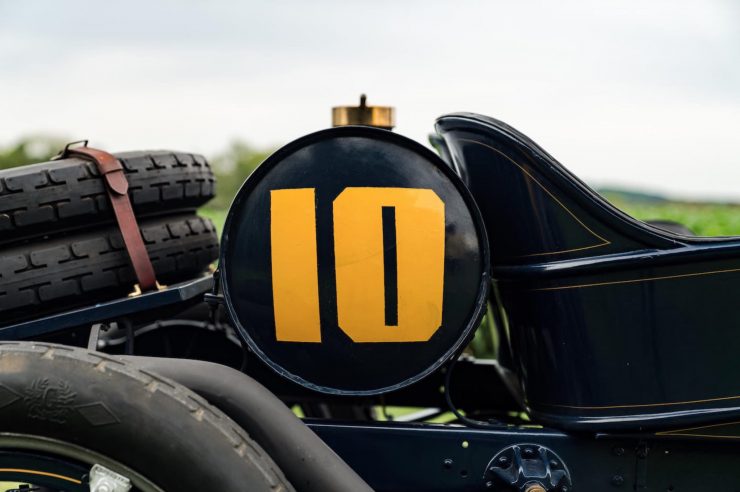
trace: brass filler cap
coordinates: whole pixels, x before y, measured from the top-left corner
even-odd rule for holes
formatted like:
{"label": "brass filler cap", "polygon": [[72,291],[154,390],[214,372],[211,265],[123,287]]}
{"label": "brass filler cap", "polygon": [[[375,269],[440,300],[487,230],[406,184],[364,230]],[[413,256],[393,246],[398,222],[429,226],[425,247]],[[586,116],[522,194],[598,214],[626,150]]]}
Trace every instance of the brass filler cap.
{"label": "brass filler cap", "polygon": [[366,106],[366,95],[362,94],[360,98],[360,106],[340,106],[332,108],[332,124],[334,127],[352,125],[360,125],[376,127],[391,130],[395,125],[395,108],[388,106]]}

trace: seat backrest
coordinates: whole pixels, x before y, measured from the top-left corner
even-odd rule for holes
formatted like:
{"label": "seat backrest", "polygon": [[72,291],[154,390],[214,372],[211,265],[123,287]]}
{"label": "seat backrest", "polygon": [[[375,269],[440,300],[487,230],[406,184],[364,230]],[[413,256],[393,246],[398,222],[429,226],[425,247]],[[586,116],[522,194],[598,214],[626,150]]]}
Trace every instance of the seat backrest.
{"label": "seat backrest", "polygon": [[483,214],[490,240],[493,265],[538,263],[656,248],[668,249],[685,245],[684,238],[638,221],[619,211],[565,168],[529,138],[506,124],[492,118],[470,113],[458,113],[441,117],[437,122],[436,129],[448,146],[455,169],[471,190]]}
{"label": "seat backrest", "polygon": [[599,429],[644,430],[646,425],[710,422],[718,416],[740,418],[737,388],[740,371],[740,335],[736,293],[740,280],[740,237],[718,238],[687,237],[634,220],[605,201],[527,137],[497,120],[473,114],[454,114],[438,119],[437,129],[449,148],[453,168],[462,176],[480,208],[487,229],[491,251],[494,303],[511,346],[512,364],[520,378],[528,411],[539,422],[594,431]]}

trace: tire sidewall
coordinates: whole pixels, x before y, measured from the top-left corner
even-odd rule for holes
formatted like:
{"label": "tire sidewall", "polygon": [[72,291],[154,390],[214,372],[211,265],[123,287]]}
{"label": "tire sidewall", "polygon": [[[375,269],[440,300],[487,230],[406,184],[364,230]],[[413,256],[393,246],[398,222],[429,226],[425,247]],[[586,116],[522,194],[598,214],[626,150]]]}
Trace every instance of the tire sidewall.
{"label": "tire sidewall", "polygon": [[0,346],[0,432],[37,435],[68,442],[97,452],[133,469],[165,490],[287,490],[289,486],[273,462],[233,421],[183,386],[151,373],[138,370],[132,364],[107,355],[68,347],[43,344],[2,342]]}

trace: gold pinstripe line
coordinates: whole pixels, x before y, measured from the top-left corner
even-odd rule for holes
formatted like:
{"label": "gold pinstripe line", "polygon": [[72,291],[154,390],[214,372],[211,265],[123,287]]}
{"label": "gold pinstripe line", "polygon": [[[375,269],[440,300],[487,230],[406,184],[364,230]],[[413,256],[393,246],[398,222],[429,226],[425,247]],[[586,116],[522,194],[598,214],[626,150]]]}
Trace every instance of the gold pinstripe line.
{"label": "gold pinstripe line", "polygon": [[678,436],[687,437],[699,437],[706,438],[729,439],[740,439],[740,436],[727,436],[723,435],[701,434],[678,433],[668,434],[662,434],[656,433],[656,435]]}
{"label": "gold pinstripe line", "polygon": [[567,253],[609,245],[612,243],[592,230],[585,224],[567,207],[551,192],[524,167],[499,150],[487,144],[471,139],[460,139],[460,141],[464,141],[485,147],[497,154],[503,157],[514,165],[534,182],[587,231],[593,236],[599,239],[601,243],[589,246],[557,251],[537,253],[518,256],[516,257],[528,257]]}
{"label": "gold pinstripe line", "polygon": [[541,404],[539,405],[561,408],[591,410],[620,409],[631,408],[657,407],[664,406],[673,406],[691,404],[697,404],[731,400],[736,399],[740,399],[740,396],[728,396],[726,397],[722,397],[707,399],[673,402],[658,403],[650,404],[628,404],[604,406],[576,406],[552,404]]}
{"label": "gold pinstripe line", "polygon": [[735,268],[731,269],[726,269],[692,273],[671,275],[639,279],[622,280],[618,281],[600,282],[553,287],[531,289],[531,291],[552,291],[582,288],[595,287],[609,285],[627,284],[663,280],[700,276],[704,276],[717,274],[739,272],[740,268]]}
{"label": "gold pinstripe line", "polygon": [[740,435],[735,436],[723,435],[701,434],[690,433],[689,431],[699,430],[720,427],[736,425],[740,424],[740,420],[735,422],[730,422],[700,426],[688,428],[665,431],[656,432],[655,435],[669,436],[674,435],[696,437],[705,437],[729,439],[740,439]]}

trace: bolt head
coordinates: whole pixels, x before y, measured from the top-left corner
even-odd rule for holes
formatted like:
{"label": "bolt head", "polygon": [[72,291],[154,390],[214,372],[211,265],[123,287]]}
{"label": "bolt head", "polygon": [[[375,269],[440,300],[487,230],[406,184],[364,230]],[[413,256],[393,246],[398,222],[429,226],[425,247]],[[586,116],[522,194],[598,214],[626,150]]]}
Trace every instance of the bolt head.
{"label": "bolt head", "polygon": [[624,477],[620,475],[616,475],[612,477],[611,481],[612,485],[617,486],[622,486],[624,483]]}
{"label": "bolt head", "polygon": [[504,466],[508,465],[509,461],[509,459],[505,456],[501,456],[500,458],[499,456],[498,463],[499,465]]}
{"label": "bolt head", "polygon": [[446,459],[444,459],[443,463],[444,467],[449,469],[450,468],[452,467],[454,463],[452,459],[448,458]]}
{"label": "bolt head", "polygon": [[547,492],[545,488],[542,485],[538,484],[531,484],[525,488],[524,492]]}
{"label": "bolt head", "polygon": [[615,447],[613,450],[614,454],[617,456],[623,456],[625,452],[625,449],[622,447]]}

